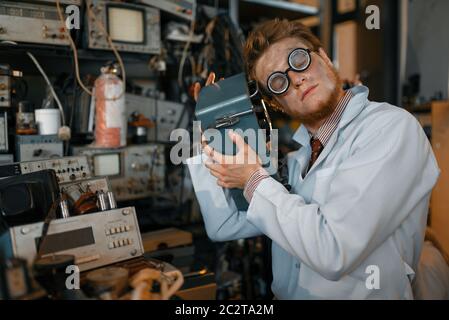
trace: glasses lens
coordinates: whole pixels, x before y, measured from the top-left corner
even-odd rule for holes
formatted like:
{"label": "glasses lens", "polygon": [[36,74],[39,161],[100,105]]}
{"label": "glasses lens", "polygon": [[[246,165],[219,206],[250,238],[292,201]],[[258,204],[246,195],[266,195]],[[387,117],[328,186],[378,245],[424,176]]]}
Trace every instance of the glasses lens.
{"label": "glasses lens", "polygon": [[277,93],[281,93],[287,90],[288,86],[288,80],[285,74],[281,73],[275,73],[270,76],[270,77],[268,81],[269,88],[272,92]]}
{"label": "glasses lens", "polygon": [[309,66],[310,62],[310,57],[308,52],[302,49],[297,49],[290,54],[289,59],[289,63],[294,70],[298,71],[302,71],[306,69]]}

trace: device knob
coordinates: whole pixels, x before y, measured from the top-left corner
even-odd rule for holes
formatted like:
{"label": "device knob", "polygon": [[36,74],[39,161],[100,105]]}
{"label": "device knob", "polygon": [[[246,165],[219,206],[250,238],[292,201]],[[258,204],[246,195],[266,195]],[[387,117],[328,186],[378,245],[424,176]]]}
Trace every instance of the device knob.
{"label": "device knob", "polygon": [[103,34],[95,31],[91,31],[90,34],[91,38],[95,39],[99,39],[102,38]]}
{"label": "device knob", "polygon": [[28,227],[24,227],[22,228],[21,229],[21,234],[25,235],[30,232],[30,229]]}
{"label": "device knob", "polygon": [[130,210],[128,209],[124,209],[123,211],[122,209],[122,214],[125,215],[129,215],[130,214]]}

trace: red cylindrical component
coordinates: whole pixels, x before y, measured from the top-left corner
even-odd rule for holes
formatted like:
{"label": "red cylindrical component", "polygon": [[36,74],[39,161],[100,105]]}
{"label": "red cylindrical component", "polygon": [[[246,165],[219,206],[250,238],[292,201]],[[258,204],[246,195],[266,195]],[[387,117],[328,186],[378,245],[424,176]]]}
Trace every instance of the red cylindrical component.
{"label": "red cylindrical component", "polygon": [[125,113],[125,98],[123,84],[122,80],[112,72],[110,68],[102,68],[102,74],[95,82],[95,113],[96,117],[95,122],[95,147],[112,148],[121,147],[126,145],[126,141],[127,121]]}

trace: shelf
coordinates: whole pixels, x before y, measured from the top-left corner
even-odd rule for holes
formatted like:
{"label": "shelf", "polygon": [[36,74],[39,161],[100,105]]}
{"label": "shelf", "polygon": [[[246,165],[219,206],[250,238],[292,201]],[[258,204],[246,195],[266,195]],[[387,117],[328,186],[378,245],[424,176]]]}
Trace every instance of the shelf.
{"label": "shelf", "polygon": [[[0,45],[0,56],[15,56],[18,52],[24,54],[27,50],[39,57],[65,58],[69,59],[73,58],[73,52],[69,46],[56,46],[37,44],[20,43],[19,45]],[[78,59],[81,60],[104,61],[116,60],[115,56],[112,51],[100,50],[78,49]],[[138,62],[147,61],[152,56],[149,54],[144,54],[124,52],[119,52],[124,62]]]}
{"label": "shelf", "polygon": [[241,26],[245,25],[251,28],[254,23],[258,23],[264,20],[277,18],[284,19],[293,20],[316,17],[320,14],[319,8],[314,6],[301,4],[293,2],[272,0],[239,0],[239,21]]}
{"label": "shelf", "polygon": [[280,9],[303,14],[308,15],[316,15],[319,13],[319,9],[313,6],[306,5],[293,2],[284,1],[276,0],[244,0],[242,1],[251,4],[260,5],[273,8],[274,9]]}

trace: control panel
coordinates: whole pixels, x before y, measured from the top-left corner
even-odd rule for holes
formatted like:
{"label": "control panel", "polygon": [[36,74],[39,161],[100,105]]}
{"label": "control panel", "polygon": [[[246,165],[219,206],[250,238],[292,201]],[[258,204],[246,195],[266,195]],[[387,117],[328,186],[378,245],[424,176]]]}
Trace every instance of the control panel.
{"label": "control panel", "polygon": [[160,100],[148,97],[126,93],[126,111],[128,119],[133,112],[141,113],[146,117],[156,122],[156,127],[148,130],[148,135],[147,137],[149,141],[170,142],[170,135],[173,130],[177,128],[187,128],[189,119],[189,116],[184,104],[165,100]]}
{"label": "control panel", "polygon": [[[82,0],[59,0],[59,3],[62,5],[75,5],[80,6]],[[56,5],[56,0],[19,0],[21,1],[32,2],[45,3],[53,5]]]}
{"label": "control panel", "polygon": [[58,181],[61,184],[82,180],[89,178],[92,176],[88,162],[87,158],[84,156],[74,156],[72,157],[65,157],[61,158],[44,160],[34,161],[21,162],[19,165],[21,174],[29,173],[43,170],[47,169],[51,169],[55,170]]}
{"label": "control panel", "polygon": [[58,158],[63,156],[63,142],[59,139],[57,135],[16,135],[16,160],[21,162],[26,161],[38,160],[41,159]]}
{"label": "control panel", "polygon": [[188,114],[186,109],[184,105],[176,102],[167,101],[163,100],[157,100],[157,141],[170,141],[170,135],[172,131],[178,128],[187,128],[188,124]]}
{"label": "control panel", "polygon": [[11,71],[9,66],[7,65],[2,65],[4,64],[0,65],[0,107],[10,107],[11,105]]}
{"label": "control panel", "polygon": [[118,200],[123,199],[135,199],[153,195],[164,191],[165,187],[165,175],[166,169],[164,149],[164,145],[140,145],[127,147],[125,151],[125,179],[122,184],[119,180],[111,180],[112,187]]}
{"label": "control panel", "polygon": [[[70,45],[59,18],[57,10],[54,0],[53,4],[47,3],[23,3],[15,1],[0,1],[0,41],[5,40],[43,44],[60,45]],[[64,14],[65,10],[62,8]]]}
{"label": "control panel", "polygon": [[60,184],[60,190],[68,195],[76,202],[81,196],[87,192],[97,193],[100,192],[106,193],[112,190],[107,177],[101,177],[99,178],[93,178],[85,180],[75,182],[71,182]]}
{"label": "control panel", "polygon": [[[143,145],[136,145],[118,149],[98,149],[86,147],[73,147],[73,154],[87,156],[93,175],[101,175],[106,172],[105,167],[116,168],[118,170],[111,170],[110,174],[106,174],[109,178],[112,189],[117,201],[131,200],[143,198],[155,195],[165,190],[165,175],[166,171],[165,154],[165,149],[164,145],[156,144],[147,144]],[[110,163],[116,154],[117,164]]]}
{"label": "control panel", "polygon": [[140,0],[144,3],[155,7],[167,12],[188,20],[194,20],[195,14],[196,0]]}
{"label": "control panel", "polygon": [[[134,207],[125,208],[71,217],[64,219],[53,220],[50,225],[47,236],[42,241],[41,253],[43,257],[53,254],[69,254],[75,256],[75,262],[81,271],[89,270],[140,256],[144,253],[140,232]],[[9,238],[0,240],[5,256],[23,257],[31,264],[37,253],[36,240],[41,238],[43,222],[13,227],[5,236]]]}

